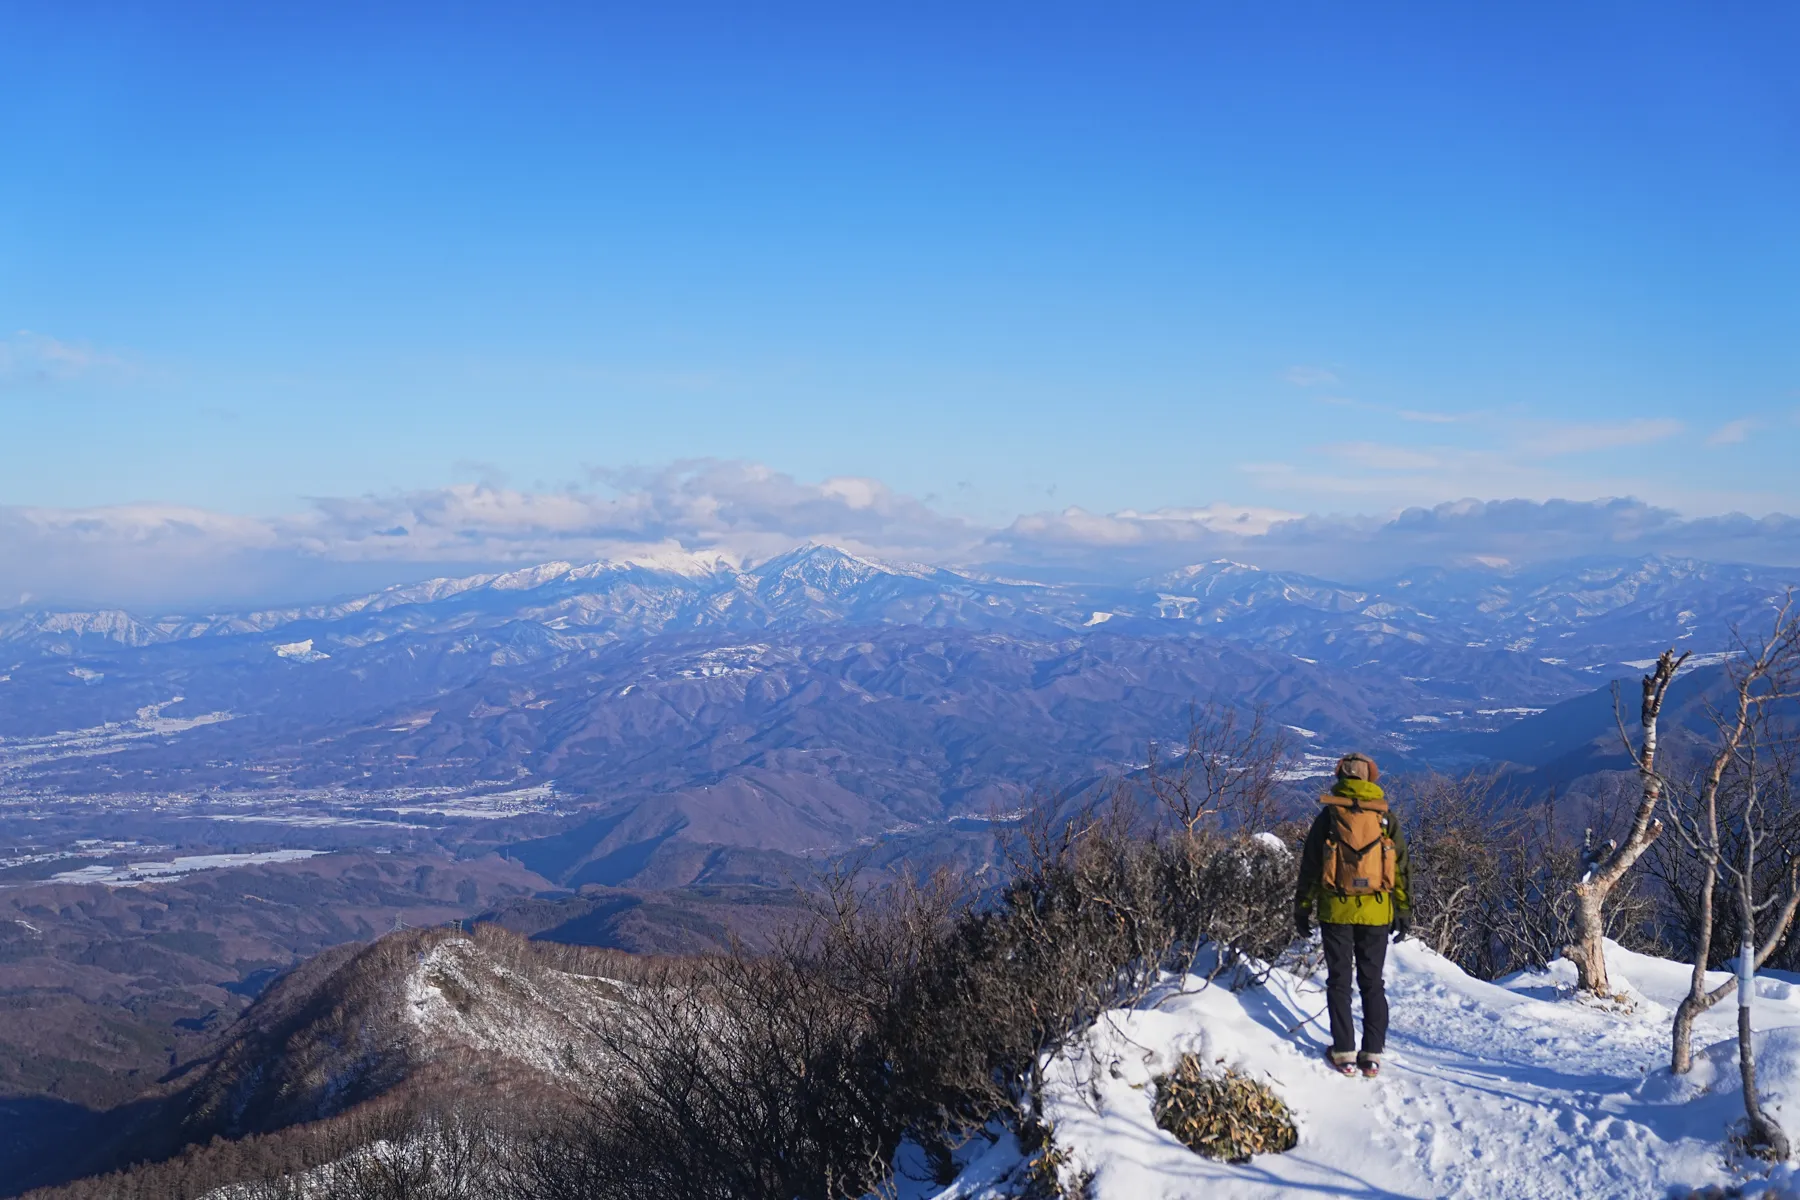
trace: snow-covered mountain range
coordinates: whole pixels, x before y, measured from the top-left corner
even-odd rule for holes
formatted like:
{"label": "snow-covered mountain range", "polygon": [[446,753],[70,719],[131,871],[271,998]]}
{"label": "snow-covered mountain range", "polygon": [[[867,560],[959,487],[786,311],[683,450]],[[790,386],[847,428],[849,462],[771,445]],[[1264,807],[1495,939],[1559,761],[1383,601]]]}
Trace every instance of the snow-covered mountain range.
{"label": "snow-covered mountain range", "polygon": [[684,631],[782,629],[833,623],[877,623],[1041,631],[1091,628],[1117,620],[1152,622],[1165,632],[1206,631],[1294,650],[1329,645],[1348,631],[1396,636],[1423,646],[1443,641],[1529,654],[1551,665],[1604,669],[1610,652],[1658,640],[1702,635],[1800,578],[1800,572],[1657,557],[1573,563],[1516,573],[1484,566],[1419,570],[1358,587],[1218,559],[1121,587],[1042,583],[915,565],[878,562],[829,546],[808,545],[744,570],[715,554],[676,554],[580,564],[553,562],[503,573],[428,580],[327,603],[221,614],[142,616],[120,610],[0,612],[0,645],[71,657],[105,646],[145,647],[199,638],[231,638],[317,627],[350,644],[374,631],[441,627],[445,621],[524,620],[562,631],[622,637]]}
{"label": "snow-covered mountain range", "polygon": [[[1717,653],[1800,573],[1672,559],[1588,562],[1517,574],[1481,566],[1417,571],[1359,587],[1220,561],[1117,587],[1039,582],[872,561],[831,547],[807,546],[746,569],[704,554],[585,564],[551,563],[501,574],[431,580],[312,606],[202,616],[24,610],[0,614],[0,789],[42,795],[178,796],[203,810],[208,796],[330,793],[355,809],[354,796],[414,787],[464,794],[551,788],[557,798],[487,832],[559,882],[682,884],[723,868],[714,851],[805,855],[1011,809],[1033,788],[1066,789],[1143,761],[1149,740],[1180,736],[1191,703],[1264,706],[1314,763],[1357,745],[1397,762],[1480,760],[1484,736],[1542,709],[1595,691],[1669,644]],[[361,804],[391,814],[392,797]]]}

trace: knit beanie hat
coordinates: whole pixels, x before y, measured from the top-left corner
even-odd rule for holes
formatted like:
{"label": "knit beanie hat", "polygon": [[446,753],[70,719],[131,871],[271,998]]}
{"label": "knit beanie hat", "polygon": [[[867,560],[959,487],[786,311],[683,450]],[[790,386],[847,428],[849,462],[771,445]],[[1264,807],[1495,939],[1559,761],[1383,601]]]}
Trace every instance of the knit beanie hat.
{"label": "knit beanie hat", "polygon": [[1354,752],[1340,759],[1336,766],[1336,774],[1339,779],[1353,778],[1375,783],[1379,778],[1379,770],[1374,760],[1368,756],[1359,752]]}

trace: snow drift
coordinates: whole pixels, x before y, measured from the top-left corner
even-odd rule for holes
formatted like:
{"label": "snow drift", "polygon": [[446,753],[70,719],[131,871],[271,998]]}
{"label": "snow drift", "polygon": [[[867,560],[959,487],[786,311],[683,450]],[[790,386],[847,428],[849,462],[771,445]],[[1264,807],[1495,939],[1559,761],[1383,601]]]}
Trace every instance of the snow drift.
{"label": "snow drift", "polygon": [[[1696,1028],[1697,1064],[1688,1077],[1671,1077],[1667,1067],[1671,1011],[1686,987],[1687,967],[1608,946],[1609,968],[1631,998],[1630,1007],[1603,1008],[1573,998],[1574,968],[1565,962],[1489,984],[1473,979],[1414,940],[1392,947],[1387,974],[1394,1023],[1380,1081],[1341,1078],[1326,1069],[1323,981],[1276,970],[1265,987],[1236,991],[1192,977],[1170,984],[1135,1008],[1110,1012],[1047,1064],[1042,1116],[1050,1127],[1065,1188],[1096,1200],[1325,1196],[1637,1198],[1684,1194],[1696,1187],[1742,1188],[1729,1194],[1800,1197],[1800,1173],[1742,1157],[1730,1145],[1743,1117],[1735,1055],[1735,1007],[1719,1006]],[[1294,1150],[1234,1165],[1198,1157],[1155,1124],[1153,1080],[1186,1053],[1267,1082],[1292,1109],[1301,1134]],[[1800,1135],[1800,978],[1768,973],[1758,983],[1759,1093],[1790,1136]],[[1028,1161],[1010,1137],[976,1147],[948,1189],[903,1177],[901,1195],[912,1200],[993,1200],[1019,1194]],[[902,1176],[918,1173],[902,1153]]]}

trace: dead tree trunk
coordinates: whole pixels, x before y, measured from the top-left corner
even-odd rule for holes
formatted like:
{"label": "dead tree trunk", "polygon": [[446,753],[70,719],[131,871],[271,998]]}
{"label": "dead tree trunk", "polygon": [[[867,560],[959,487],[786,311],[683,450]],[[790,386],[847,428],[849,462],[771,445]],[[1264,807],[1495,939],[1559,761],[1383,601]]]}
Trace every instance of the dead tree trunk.
{"label": "dead tree trunk", "polygon": [[1635,746],[1620,721],[1621,735],[1638,768],[1642,785],[1641,799],[1626,837],[1596,848],[1591,841],[1584,851],[1583,873],[1575,886],[1575,939],[1564,953],[1577,967],[1577,989],[1598,996],[1612,996],[1604,954],[1604,905],[1610,893],[1663,829],[1654,814],[1662,796],[1662,781],[1656,770],[1657,723],[1669,684],[1689,655],[1669,649],[1660,656],[1652,673],[1642,678],[1641,743]]}

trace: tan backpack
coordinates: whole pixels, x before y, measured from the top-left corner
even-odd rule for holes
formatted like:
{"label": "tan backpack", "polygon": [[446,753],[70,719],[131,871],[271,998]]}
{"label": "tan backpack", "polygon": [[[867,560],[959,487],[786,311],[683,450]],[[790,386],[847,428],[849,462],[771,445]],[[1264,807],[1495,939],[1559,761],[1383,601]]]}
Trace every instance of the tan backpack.
{"label": "tan backpack", "polygon": [[1391,891],[1395,887],[1396,851],[1394,842],[1388,831],[1384,811],[1352,804],[1329,803],[1333,819],[1327,837],[1321,879],[1324,886],[1342,895],[1369,895]]}

